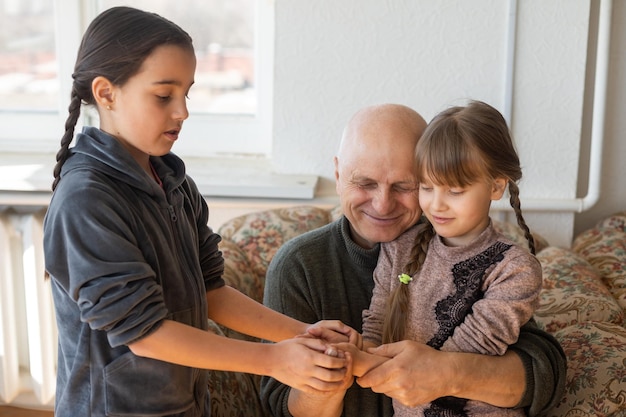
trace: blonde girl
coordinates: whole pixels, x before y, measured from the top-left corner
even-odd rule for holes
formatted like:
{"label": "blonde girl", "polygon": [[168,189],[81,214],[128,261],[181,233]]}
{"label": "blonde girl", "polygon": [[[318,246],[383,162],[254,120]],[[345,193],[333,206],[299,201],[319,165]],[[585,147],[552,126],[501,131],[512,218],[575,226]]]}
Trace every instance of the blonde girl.
{"label": "blonde girl", "polygon": [[[521,213],[518,183],[522,175],[519,159],[505,121],[496,109],[484,102],[472,101],[468,105],[450,108],[437,115],[428,125],[416,148],[419,186],[419,201],[425,218],[394,241],[382,245],[378,264],[374,274],[375,286],[370,308],[364,312],[363,335],[366,347],[408,339],[418,341],[440,350],[502,355],[517,340],[521,326],[531,320],[541,287],[541,267],[534,255],[534,241]],[[525,415],[523,410],[502,409],[484,403],[451,397],[446,397],[413,409],[394,401],[395,416]],[[489,216],[490,203],[503,197],[507,186],[518,223],[528,240],[528,248],[519,247],[496,231]],[[360,366],[369,360],[366,355],[356,354],[354,367],[356,374],[364,373]]]}

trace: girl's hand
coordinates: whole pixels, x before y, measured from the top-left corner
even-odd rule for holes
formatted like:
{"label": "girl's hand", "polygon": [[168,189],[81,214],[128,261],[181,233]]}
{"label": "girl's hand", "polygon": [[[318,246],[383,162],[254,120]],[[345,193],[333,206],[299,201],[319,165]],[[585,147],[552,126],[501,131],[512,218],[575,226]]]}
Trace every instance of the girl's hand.
{"label": "girl's hand", "polygon": [[362,336],[357,331],[338,320],[321,320],[307,328],[307,333],[328,343],[339,343],[348,342],[354,344],[358,349],[362,349],[363,345]]}
{"label": "girl's hand", "polygon": [[388,360],[386,357],[373,354],[361,350],[351,343],[340,343],[338,344],[334,344],[327,349],[325,353],[328,355],[338,354],[337,357],[346,356],[352,358],[352,372],[353,376],[360,377]]}
{"label": "girl's hand", "polygon": [[268,359],[268,374],[281,382],[305,393],[316,394],[323,392],[333,392],[339,390],[344,390],[352,384],[353,379],[348,370],[350,359],[345,357],[334,357],[324,354],[328,346],[321,340],[313,338],[302,337],[285,340],[272,345],[271,353]]}

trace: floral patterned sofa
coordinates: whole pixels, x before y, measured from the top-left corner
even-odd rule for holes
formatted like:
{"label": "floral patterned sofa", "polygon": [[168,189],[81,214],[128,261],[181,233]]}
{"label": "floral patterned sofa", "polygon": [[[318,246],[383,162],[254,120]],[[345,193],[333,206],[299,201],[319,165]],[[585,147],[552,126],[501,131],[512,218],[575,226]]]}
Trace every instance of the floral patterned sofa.
{"label": "floral patterned sofa", "polygon": [[[626,416],[626,211],[609,217],[575,238],[571,248],[551,247],[544,238],[536,234],[539,259],[543,267],[544,290],[541,295],[541,306],[535,316],[540,326],[554,335],[562,345],[568,360],[566,390],[560,403],[545,416],[551,417]],[[256,300],[262,301],[265,275],[270,260],[284,242],[298,235],[326,224],[340,216],[339,208],[327,209],[310,206],[299,206],[280,209],[273,209],[236,217],[222,225],[217,232],[222,235],[221,249],[225,258],[225,281]],[[212,415],[217,417],[266,416],[258,398],[259,376],[245,374],[213,371],[209,384],[212,397]],[[515,241],[526,244],[518,227],[508,223],[495,222],[496,227]],[[252,340],[248,337],[214,325],[214,330],[228,336]]]}

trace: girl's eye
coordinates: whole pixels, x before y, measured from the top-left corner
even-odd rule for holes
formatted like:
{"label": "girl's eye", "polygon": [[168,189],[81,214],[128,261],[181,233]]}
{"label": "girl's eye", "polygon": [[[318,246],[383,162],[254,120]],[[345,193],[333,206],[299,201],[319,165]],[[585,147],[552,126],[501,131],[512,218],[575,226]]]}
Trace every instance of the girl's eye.
{"label": "girl's eye", "polygon": [[170,96],[161,96],[157,95],[157,97],[160,101],[164,101],[164,102],[169,100],[170,98]]}
{"label": "girl's eye", "polygon": [[451,189],[450,192],[450,194],[456,196],[461,195],[463,194],[463,190],[453,189]]}

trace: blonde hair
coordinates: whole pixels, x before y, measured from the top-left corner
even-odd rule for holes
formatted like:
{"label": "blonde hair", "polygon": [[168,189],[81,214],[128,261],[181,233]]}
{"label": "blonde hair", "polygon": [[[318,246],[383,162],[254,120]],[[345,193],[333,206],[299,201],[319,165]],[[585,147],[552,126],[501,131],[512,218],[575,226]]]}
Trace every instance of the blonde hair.
{"label": "blonde hair", "polygon": [[[416,163],[418,167],[418,181],[426,177],[438,184],[445,184],[456,187],[463,187],[485,179],[506,178],[509,190],[510,203],[514,210],[518,224],[524,233],[531,253],[535,254],[535,245],[533,237],[522,215],[517,184],[522,176],[520,162],[511,136],[505,120],[498,110],[484,102],[472,101],[466,106],[457,106],[446,109],[433,118],[425,130],[416,147]],[[408,307],[408,285],[401,284],[391,293],[383,328],[383,344],[403,340],[406,326],[406,314]],[[435,232],[429,221],[423,218],[424,225],[416,236],[409,261],[405,267],[404,273],[412,276],[418,272],[424,262],[429,244]]]}

